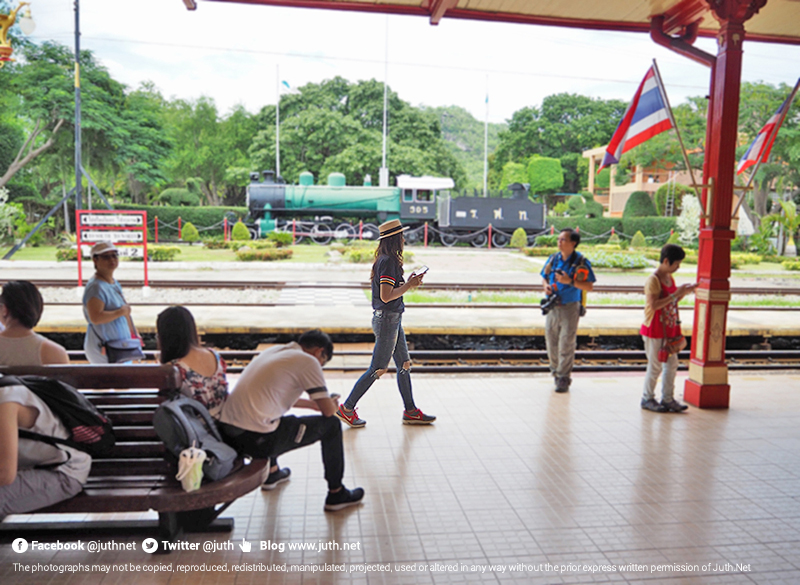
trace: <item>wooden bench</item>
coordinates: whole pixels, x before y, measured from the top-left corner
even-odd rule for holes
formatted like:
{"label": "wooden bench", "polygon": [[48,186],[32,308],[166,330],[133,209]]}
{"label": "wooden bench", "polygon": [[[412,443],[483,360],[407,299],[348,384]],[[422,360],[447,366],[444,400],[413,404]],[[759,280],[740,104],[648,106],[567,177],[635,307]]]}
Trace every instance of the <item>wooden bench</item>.
{"label": "wooden bench", "polygon": [[[239,460],[233,473],[220,481],[206,483],[197,491],[186,493],[175,478],[175,464],[164,458],[165,450],[152,425],[153,415],[159,404],[175,393],[180,384],[180,374],[174,366],[148,365],[70,365],[31,367],[0,367],[0,375],[38,375],[56,378],[81,390],[112,422],[117,444],[107,456],[93,458],[91,473],[82,493],[70,499],[32,513],[59,514],[139,512],[153,510],[158,513],[159,521],[145,521],[14,523],[2,522],[0,532],[15,535],[26,531],[67,533],[84,532],[109,532],[122,533],[158,531],[160,548],[162,539],[173,542],[184,532],[233,530],[233,518],[217,519],[218,515],[235,500],[257,488],[264,482],[268,473],[268,460]],[[97,390],[123,387],[127,390]]]}

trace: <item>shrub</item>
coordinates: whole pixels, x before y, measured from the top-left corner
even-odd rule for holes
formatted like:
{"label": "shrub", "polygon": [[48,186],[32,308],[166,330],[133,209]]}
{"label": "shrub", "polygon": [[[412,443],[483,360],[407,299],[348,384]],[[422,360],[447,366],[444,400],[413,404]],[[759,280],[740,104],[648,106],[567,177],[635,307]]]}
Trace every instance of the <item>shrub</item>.
{"label": "shrub", "polygon": [[614,244],[619,245],[621,241],[619,235],[615,232],[608,238],[607,243],[610,244]]}
{"label": "shrub", "polygon": [[237,221],[232,230],[231,234],[232,240],[237,241],[245,241],[251,239],[249,231],[245,225],[242,221]]}
{"label": "shrub", "polygon": [[527,235],[524,229],[520,227],[515,230],[512,235],[509,245],[512,248],[521,249],[527,246]]}
{"label": "shrub", "polygon": [[[350,249],[344,256],[348,262],[355,263],[366,263],[371,262],[375,259],[374,250],[367,249],[363,248],[358,248]],[[407,260],[404,252],[404,261]]]}
{"label": "shrub", "polygon": [[528,247],[521,250],[524,254],[533,257],[547,257],[553,254],[559,250],[557,248],[547,247]]}
{"label": "shrub", "polygon": [[544,235],[536,237],[534,243],[537,246],[542,246],[557,247],[557,241],[558,237],[557,233],[552,235]]}
{"label": "shrub", "polygon": [[223,240],[215,239],[210,240],[204,240],[203,243],[204,246],[209,249],[229,249],[229,243]]}
{"label": "shrub", "polygon": [[[220,206],[200,207],[156,206],[151,206],[128,204],[119,204],[114,207],[120,210],[146,211],[150,223],[157,216],[160,222],[177,226],[178,217],[181,217],[183,222],[191,222],[194,226],[205,227],[221,224],[211,230],[203,231],[208,236],[214,235],[223,236],[222,220],[226,217],[246,217],[248,213],[247,207],[224,207]],[[165,238],[169,235],[177,232],[164,227],[164,231],[159,233],[160,237]]]}
{"label": "shrub", "polygon": [[730,257],[731,264],[731,268],[739,268],[743,265],[748,264],[759,264],[763,259],[761,255],[750,253],[732,253]]}
{"label": "shrub", "polygon": [[593,268],[616,268],[626,270],[637,270],[651,266],[648,260],[644,255],[640,254],[612,253],[614,252],[598,251],[592,250],[591,252],[587,252],[587,256]]}
{"label": "shrub", "polygon": [[645,248],[647,244],[644,236],[641,231],[637,231],[633,237],[631,241],[631,247],[636,249],[641,248]]}
{"label": "shrub", "polygon": [[180,248],[173,246],[150,246],[148,249],[148,256],[151,261],[159,262],[162,261],[173,261],[177,255],[181,252]]}
{"label": "shrub", "polygon": [[631,194],[626,203],[623,213],[623,218],[638,217],[649,217],[657,215],[655,205],[647,192],[643,191],[636,191]]}
{"label": "shrub", "polygon": [[680,233],[677,231],[673,231],[673,232],[670,236],[667,241],[667,244],[672,244],[679,245],[680,243]]}
{"label": "shrub", "polygon": [[264,249],[260,250],[241,250],[236,253],[236,256],[239,261],[271,261],[287,259],[293,255],[293,251],[288,249]]}
{"label": "shrub", "polygon": [[197,229],[191,222],[187,222],[187,223],[183,225],[182,230],[181,238],[184,242],[191,243],[199,241],[200,237]]}
{"label": "shrub", "polygon": [[683,199],[683,205],[681,213],[677,221],[677,226],[680,233],[680,241],[682,245],[687,246],[693,245],[697,240],[699,235],[700,221],[700,217],[702,213],[701,205],[697,197],[690,195],[686,195]]}
{"label": "shrub", "polygon": [[569,210],[569,205],[565,202],[558,202],[550,211],[551,215],[560,216],[564,216]]}
{"label": "shrub", "polygon": [[781,263],[784,269],[794,271],[800,271],[800,260],[786,260]]}
{"label": "shrub", "polygon": [[288,232],[278,232],[272,231],[267,234],[267,240],[274,243],[278,247],[284,247],[292,245],[292,234]]}
{"label": "shrub", "polygon": [[63,261],[77,261],[78,257],[78,252],[77,248],[60,248],[56,250],[56,260],[60,262]]}
{"label": "shrub", "polygon": [[[554,226],[556,233],[562,229],[567,228],[579,229],[582,235],[586,237],[593,235],[604,234],[610,232],[613,227],[618,232],[626,233],[623,228],[623,222],[622,218],[613,218],[599,217],[595,218],[581,217],[569,217],[563,218],[549,217],[547,221],[549,226]],[[602,240],[597,241],[602,243]]]}
{"label": "shrub", "polygon": [[658,188],[654,196],[654,202],[657,215],[664,216],[666,211],[666,201],[668,192],[672,189],[674,199],[673,210],[673,215],[678,215],[682,207],[682,198],[687,193],[694,193],[694,190],[690,187],[675,183],[671,185],[667,183]]}

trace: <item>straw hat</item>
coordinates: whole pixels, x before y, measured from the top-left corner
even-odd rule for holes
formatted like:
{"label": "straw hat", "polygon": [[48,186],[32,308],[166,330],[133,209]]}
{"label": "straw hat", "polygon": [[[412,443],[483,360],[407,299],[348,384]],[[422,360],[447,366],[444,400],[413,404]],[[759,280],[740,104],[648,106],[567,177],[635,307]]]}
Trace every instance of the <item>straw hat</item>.
{"label": "straw hat", "polygon": [[378,239],[382,239],[388,237],[398,234],[410,229],[409,226],[403,227],[399,219],[394,219],[383,223],[379,226],[379,230],[380,234]]}

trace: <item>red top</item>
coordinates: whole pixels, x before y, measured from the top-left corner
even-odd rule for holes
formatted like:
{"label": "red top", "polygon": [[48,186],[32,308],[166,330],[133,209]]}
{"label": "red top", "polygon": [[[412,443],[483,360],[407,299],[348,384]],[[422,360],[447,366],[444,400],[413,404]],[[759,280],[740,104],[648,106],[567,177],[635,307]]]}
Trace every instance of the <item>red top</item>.
{"label": "red top", "polygon": [[[662,309],[656,310],[649,326],[642,325],[640,329],[640,334],[644,336],[656,339],[662,339],[665,337],[662,325],[662,315],[666,325],[667,333],[667,337],[676,337],[681,335],[680,325],[678,315],[677,301],[673,301]],[[674,279],[670,277],[671,282],[669,286],[665,286],[661,283],[662,290],[660,299],[673,294],[677,289]]]}

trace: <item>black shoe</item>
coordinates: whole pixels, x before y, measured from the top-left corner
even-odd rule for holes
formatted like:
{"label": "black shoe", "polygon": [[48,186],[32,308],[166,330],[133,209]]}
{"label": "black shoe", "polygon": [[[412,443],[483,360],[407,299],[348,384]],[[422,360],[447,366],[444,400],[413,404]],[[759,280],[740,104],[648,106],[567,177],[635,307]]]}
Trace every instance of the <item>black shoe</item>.
{"label": "black shoe", "polygon": [[279,469],[280,468],[274,472],[270,473],[266,481],[262,484],[261,489],[265,491],[270,491],[276,488],[281,483],[288,481],[292,471],[288,468]]}
{"label": "black shoe", "polygon": [[688,409],[687,405],[680,403],[674,399],[668,401],[662,401],[661,405],[665,410],[667,412],[682,412]]}
{"label": "black shoe", "polygon": [[641,404],[641,408],[647,410],[660,413],[667,412],[666,408],[653,398],[646,400],[642,398]]}
{"label": "black shoe", "polygon": [[567,377],[562,378],[556,378],[556,385],[555,392],[560,393],[564,393],[568,392],[571,383],[571,379]]}
{"label": "black shoe", "polygon": [[329,492],[326,498],[324,509],[326,511],[336,511],[360,503],[364,496],[364,490],[361,488],[356,488],[352,490],[349,490],[345,487],[343,485],[341,490],[335,493],[331,493]]}

